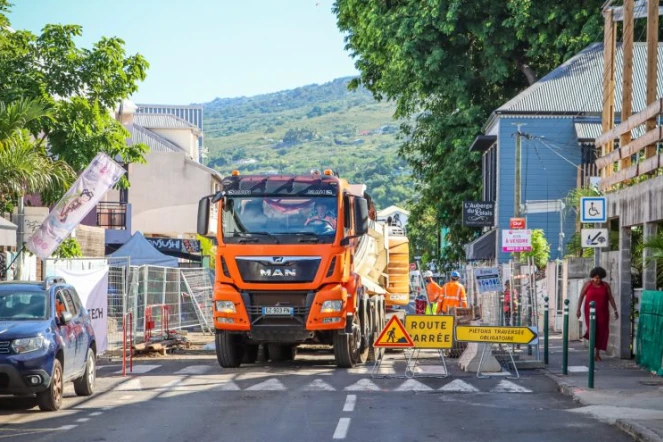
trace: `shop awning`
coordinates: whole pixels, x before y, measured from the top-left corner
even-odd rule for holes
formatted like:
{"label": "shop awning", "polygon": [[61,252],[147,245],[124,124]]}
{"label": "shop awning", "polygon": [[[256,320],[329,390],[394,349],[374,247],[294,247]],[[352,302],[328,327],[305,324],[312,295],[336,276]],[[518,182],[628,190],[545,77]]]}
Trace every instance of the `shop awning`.
{"label": "shop awning", "polygon": [[16,236],[17,226],[4,218],[0,217],[0,246],[11,247],[16,247]]}
{"label": "shop awning", "polygon": [[494,260],[496,257],[496,235],[497,229],[493,229],[485,233],[481,236],[465,246],[466,252],[466,259],[469,261],[475,261]]}

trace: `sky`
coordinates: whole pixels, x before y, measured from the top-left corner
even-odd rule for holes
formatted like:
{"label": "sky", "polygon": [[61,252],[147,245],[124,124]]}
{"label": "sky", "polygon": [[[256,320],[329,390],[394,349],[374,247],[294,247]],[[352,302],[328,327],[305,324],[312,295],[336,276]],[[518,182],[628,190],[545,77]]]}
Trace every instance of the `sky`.
{"label": "sky", "polygon": [[314,83],[322,84],[336,78],[358,74],[353,61],[344,47],[343,36],[336,26],[335,17],[331,10],[333,0],[62,0],[13,0],[14,5],[9,17],[13,29],[25,29],[38,33],[47,23],[78,24],[83,26],[83,34],[78,46],[89,47],[102,36],[115,36],[124,39],[128,54],[141,53],[150,64],[146,79],[132,99],[139,104],[185,104],[207,102],[219,97],[249,96],[283,90]]}

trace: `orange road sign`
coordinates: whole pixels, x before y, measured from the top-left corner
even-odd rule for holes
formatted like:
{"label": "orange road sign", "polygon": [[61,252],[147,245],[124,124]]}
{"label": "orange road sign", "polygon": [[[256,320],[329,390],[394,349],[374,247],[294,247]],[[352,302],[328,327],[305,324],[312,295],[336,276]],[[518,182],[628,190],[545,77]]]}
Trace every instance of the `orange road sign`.
{"label": "orange road sign", "polygon": [[397,348],[410,348],[414,347],[414,343],[401,322],[395,314],[388,322],[378,337],[374,344],[374,347]]}

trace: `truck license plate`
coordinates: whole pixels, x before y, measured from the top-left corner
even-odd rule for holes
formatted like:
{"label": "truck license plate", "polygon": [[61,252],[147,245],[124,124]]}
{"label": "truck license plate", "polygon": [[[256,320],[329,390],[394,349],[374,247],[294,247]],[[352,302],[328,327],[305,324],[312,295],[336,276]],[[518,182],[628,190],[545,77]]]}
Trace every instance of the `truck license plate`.
{"label": "truck license plate", "polygon": [[262,314],[265,315],[281,315],[290,316],[294,315],[294,308],[292,307],[263,307],[262,310]]}

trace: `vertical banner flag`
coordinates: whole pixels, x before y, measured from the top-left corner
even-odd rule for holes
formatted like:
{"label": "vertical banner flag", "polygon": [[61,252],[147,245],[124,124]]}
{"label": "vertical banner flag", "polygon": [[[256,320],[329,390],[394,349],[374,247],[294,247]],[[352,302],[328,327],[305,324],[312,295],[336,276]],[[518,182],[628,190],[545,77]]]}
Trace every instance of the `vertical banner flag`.
{"label": "vertical banner flag", "polygon": [[108,329],[109,325],[108,314],[108,280],[109,266],[104,266],[99,268],[88,270],[78,270],[56,269],[56,275],[64,278],[66,282],[74,287],[84,307],[90,316],[93,329],[94,329],[98,355],[103,353],[108,348]]}
{"label": "vertical banner flag", "polygon": [[47,258],[52,254],[62,241],[68,237],[75,228],[100,200],[110,188],[116,184],[125,172],[121,166],[104,153],[99,153],[53,209],[48,216],[26,243],[26,248],[41,259]]}

